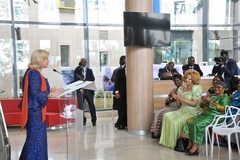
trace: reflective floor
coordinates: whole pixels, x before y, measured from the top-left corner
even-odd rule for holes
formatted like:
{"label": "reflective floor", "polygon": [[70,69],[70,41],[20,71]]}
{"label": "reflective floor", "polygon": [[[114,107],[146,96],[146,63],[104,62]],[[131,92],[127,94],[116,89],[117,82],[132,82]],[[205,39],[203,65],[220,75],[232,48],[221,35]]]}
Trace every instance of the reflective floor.
{"label": "reflective floor", "polygon": [[[74,160],[135,160],[184,160],[188,159],[193,160],[210,160],[211,158],[205,156],[205,146],[202,146],[199,156],[189,156],[184,153],[180,153],[173,150],[164,147],[158,144],[158,140],[150,138],[150,135],[143,136],[139,136],[128,134],[127,130],[118,130],[114,128],[114,124],[115,120],[112,120],[112,117],[107,118],[99,118],[96,127],[92,127],[89,119],[87,125],[83,127],[82,133],[78,132],[78,129],[76,129],[74,124],[70,125],[70,127],[65,127],[61,129],[52,130],[48,130],[48,142],[49,160],[67,160],[65,159]],[[23,144],[25,140],[25,130],[21,133],[19,127],[9,127],[8,129],[11,146],[11,160],[17,160],[20,154]],[[221,147],[219,150],[215,145],[213,160],[228,160],[228,151],[227,147]],[[238,155],[237,149],[233,149],[232,160],[239,160],[240,158]],[[210,145],[209,150],[210,152]]]}

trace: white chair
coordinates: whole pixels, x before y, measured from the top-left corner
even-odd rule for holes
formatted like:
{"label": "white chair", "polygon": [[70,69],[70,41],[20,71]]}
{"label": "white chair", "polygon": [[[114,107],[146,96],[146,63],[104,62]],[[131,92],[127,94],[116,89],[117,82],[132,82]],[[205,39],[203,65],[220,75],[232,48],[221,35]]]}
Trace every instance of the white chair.
{"label": "white chair", "polygon": [[[205,132],[205,144],[206,152],[206,156],[208,156],[208,139],[211,145],[211,139],[209,129],[213,127],[214,122],[218,116],[215,116],[211,124],[207,126],[206,125]],[[218,148],[220,148],[219,144],[218,135],[215,134],[216,135]],[[214,134],[213,132],[211,133]]]}
{"label": "white chair", "polygon": [[[239,154],[240,156],[239,142],[237,133],[240,133],[240,121],[237,122],[236,120],[237,116],[239,119],[240,113],[240,108],[235,107],[233,106],[229,106],[229,110],[233,110],[234,109],[237,111],[236,114],[232,115],[231,111],[230,114],[231,115],[224,115],[218,116],[215,123],[212,128],[212,132],[217,134],[218,135],[226,135],[228,139],[228,148],[229,160],[231,160],[231,155],[232,151],[231,146],[231,135],[235,133],[236,141],[238,149]],[[211,159],[213,156],[213,144],[214,136],[212,133],[211,148]],[[226,119],[229,118],[229,123],[226,123]],[[217,124],[222,121],[224,121],[223,123]]]}
{"label": "white chair", "polygon": [[[208,156],[208,139],[211,145],[211,139],[209,129],[212,128],[216,120],[219,116],[218,114],[217,116],[215,116],[212,122],[207,127],[206,125],[205,132],[205,144],[206,152],[206,156]],[[230,106],[225,106],[225,115],[227,115],[229,107]],[[216,136],[218,148],[220,148],[218,137],[217,133],[216,135],[215,133]],[[214,134],[213,131],[212,134]]]}

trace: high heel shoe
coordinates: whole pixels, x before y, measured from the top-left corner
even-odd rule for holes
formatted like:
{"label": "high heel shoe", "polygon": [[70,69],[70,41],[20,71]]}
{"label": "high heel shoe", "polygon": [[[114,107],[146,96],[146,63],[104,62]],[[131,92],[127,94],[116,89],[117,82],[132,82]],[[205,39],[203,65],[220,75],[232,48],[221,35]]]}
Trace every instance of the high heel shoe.
{"label": "high heel shoe", "polygon": [[191,153],[190,150],[186,151],[186,154],[191,156],[194,155],[199,155],[199,150],[197,149],[196,151]]}
{"label": "high heel shoe", "polygon": [[189,152],[189,151],[192,147],[188,148],[186,148],[185,153],[188,152]]}
{"label": "high heel shoe", "polygon": [[151,136],[151,138],[154,139],[159,139],[160,137],[160,135],[155,135],[152,131]]}

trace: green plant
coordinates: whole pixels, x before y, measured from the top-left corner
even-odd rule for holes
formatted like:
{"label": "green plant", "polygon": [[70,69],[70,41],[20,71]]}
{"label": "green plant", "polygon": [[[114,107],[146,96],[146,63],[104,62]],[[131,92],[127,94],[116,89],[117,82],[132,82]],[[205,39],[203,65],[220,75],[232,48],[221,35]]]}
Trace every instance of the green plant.
{"label": "green plant", "polygon": [[101,89],[97,91],[95,95],[96,100],[98,98],[104,98],[104,94],[103,89],[102,91]]}
{"label": "green plant", "polygon": [[113,100],[112,98],[106,98],[105,100],[106,104],[105,105],[107,106],[104,106],[104,98],[97,98],[99,99],[95,99],[94,104],[95,104],[95,108],[98,109],[111,109],[112,108]]}

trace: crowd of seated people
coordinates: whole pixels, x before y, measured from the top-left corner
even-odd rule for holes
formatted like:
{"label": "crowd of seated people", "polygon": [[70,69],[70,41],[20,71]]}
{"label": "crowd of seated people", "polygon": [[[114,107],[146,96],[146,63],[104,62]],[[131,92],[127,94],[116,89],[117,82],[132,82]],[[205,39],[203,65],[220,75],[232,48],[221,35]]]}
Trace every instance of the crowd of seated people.
{"label": "crowd of seated people", "polygon": [[[180,86],[177,90],[177,92],[171,92],[170,96],[175,100],[175,104],[180,108],[174,111],[169,111],[165,113],[160,110],[156,112],[154,121],[151,128],[152,136],[153,138],[157,138],[160,136],[159,144],[161,144],[166,147],[173,149],[175,146],[178,138],[181,136],[189,139],[189,143],[185,152],[188,155],[199,155],[199,144],[204,144],[204,139],[205,127],[209,125],[212,121],[215,116],[225,114],[225,106],[232,105],[236,107],[240,107],[240,79],[238,82],[238,89],[232,93],[228,92],[229,91],[228,86],[224,81],[223,77],[219,75],[215,76],[212,81],[213,85],[214,86],[210,87],[206,95],[202,96],[202,88],[200,82],[200,76],[198,72],[194,70],[187,70],[183,76],[182,80],[185,84],[184,86]],[[157,117],[161,117],[159,125],[162,123],[162,127],[160,126],[161,129],[159,133],[155,131],[156,127],[156,121],[155,123]],[[232,143],[236,143],[234,135],[231,140]]]}

